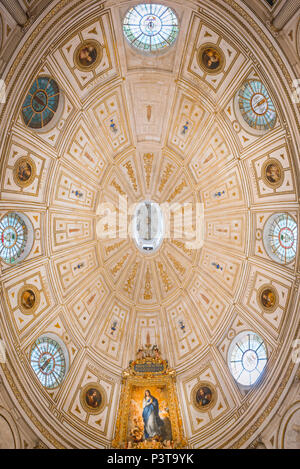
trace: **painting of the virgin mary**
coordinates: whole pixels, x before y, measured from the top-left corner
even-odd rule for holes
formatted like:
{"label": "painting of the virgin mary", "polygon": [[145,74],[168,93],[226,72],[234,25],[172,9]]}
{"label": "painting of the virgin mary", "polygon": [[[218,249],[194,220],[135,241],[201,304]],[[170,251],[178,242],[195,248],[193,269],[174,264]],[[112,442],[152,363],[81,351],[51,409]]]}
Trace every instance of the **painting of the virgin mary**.
{"label": "painting of the virgin mary", "polygon": [[155,437],[160,438],[163,432],[164,424],[163,420],[159,416],[159,407],[158,400],[153,396],[151,394],[149,390],[145,390],[145,395],[143,401],[143,413],[142,415],[144,423],[144,437],[146,440],[151,439]]}

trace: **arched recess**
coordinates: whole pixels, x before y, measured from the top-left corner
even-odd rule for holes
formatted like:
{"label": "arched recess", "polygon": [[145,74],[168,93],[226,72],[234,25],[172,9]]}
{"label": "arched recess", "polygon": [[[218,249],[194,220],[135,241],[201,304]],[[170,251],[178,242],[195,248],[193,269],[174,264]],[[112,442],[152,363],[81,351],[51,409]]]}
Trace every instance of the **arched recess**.
{"label": "arched recess", "polygon": [[4,31],[3,22],[2,16],[0,13],[0,54],[1,54],[3,42],[3,29]]}
{"label": "arched recess", "polygon": [[20,437],[18,429],[16,424],[13,418],[9,412],[4,408],[0,406],[0,449],[20,449],[21,445]]}

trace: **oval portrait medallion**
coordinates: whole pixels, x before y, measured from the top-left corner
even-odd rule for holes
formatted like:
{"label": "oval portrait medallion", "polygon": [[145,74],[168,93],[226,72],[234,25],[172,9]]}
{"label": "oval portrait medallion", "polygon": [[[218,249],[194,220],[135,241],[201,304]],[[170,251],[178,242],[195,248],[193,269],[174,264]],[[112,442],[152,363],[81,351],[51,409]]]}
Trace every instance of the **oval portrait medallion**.
{"label": "oval portrait medallion", "polygon": [[267,159],[263,165],[262,170],[262,176],[264,180],[264,181],[269,187],[276,188],[282,185],[284,177],[284,172],[283,168],[281,164],[278,160],[274,159]]}
{"label": "oval portrait medallion", "polygon": [[80,399],[82,406],[88,413],[93,414],[99,414],[105,406],[106,402],[106,395],[104,389],[97,383],[90,383],[81,390]]}
{"label": "oval portrait medallion", "polygon": [[97,41],[91,40],[87,40],[79,45],[76,49],[74,55],[74,62],[78,68],[85,71],[93,69],[97,67],[100,63],[102,59],[103,55],[103,48]]}
{"label": "oval portrait medallion", "polygon": [[33,182],[36,176],[36,166],[34,162],[30,157],[24,157],[17,160],[14,166],[13,173],[14,182],[20,187],[26,187],[30,186]]}
{"label": "oval portrait medallion", "polygon": [[200,67],[207,73],[212,74],[216,74],[222,72],[225,66],[225,57],[223,51],[217,46],[213,44],[205,44],[198,50],[197,55],[197,60]]}
{"label": "oval portrait medallion", "polygon": [[192,393],[192,403],[194,407],[198,410],[202,411],[206,411],[215,405],[217,394],[215,387],[210,383],[203,382],[199,383],[193,388]]}
{"label": "oval portrait medallion", "polygon": [[262,307],[265,311],[270,313],[274,311],[277,307],[279,301],[278,294],[274,287],[270,285],[264,285],[259,289],[258,294],[258,299],[257,297],[258,302]]}
{"label": "oval portrait medallion", "polygon": [[34,313],[38,307],[40,303],[40,294],[38,290],[35,286],[31,285],[26,285],[20,289],[18,296],[18,303],[21,310],[24,314],[30,314],[30,315]]}

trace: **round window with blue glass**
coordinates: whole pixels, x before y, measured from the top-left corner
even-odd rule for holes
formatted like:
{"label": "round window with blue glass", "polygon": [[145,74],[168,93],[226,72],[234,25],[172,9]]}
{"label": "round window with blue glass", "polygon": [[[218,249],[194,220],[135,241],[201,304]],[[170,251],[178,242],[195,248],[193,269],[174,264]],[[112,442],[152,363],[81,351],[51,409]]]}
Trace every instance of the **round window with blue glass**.
{"label": "round window with blue glass", "polygon": [[8,264],[13,265],[23,260],[30,252],[33,242],[33,228],[31,223],[28,218],[23,214],[15,212],[9,212],[0,219],[0,256],[1,260]]}
{"label": "round window with blue glass", "polygon": [[282,264],[286,264],[294,260],[296,256],[298,235],[297,223],[291,215],[287,213],[276,213],[269,218],[265,224],[263,237],[264,245],[267,252],[271,259]]}
{"label": "round window with blue glass", "polygon": [[22,114],[25,125],[33,129],[43,129],[52,121],[58,109],[61,95],[59,87],[55,80],[49,77],[38,77],[34,82],[29,90],[22,107]]}
{"label": "round window with blue glass", "polygon": [[60,385],[65,376],[67,369],[67,351],[65,346],[60,339],[49,334],[48,336],[39,337],[32,348],[30,360],[33,369],[38,379],[45,388],[55,388]]}
{"label": "round window with blue glass", "polygon": [[264,84],[258,80],[250,80],[245,82],[238,94],[238,108],[244,120],[253,130],[265,132],[274,128],[276,123],[277,117],[276,109],[268,92]]}
{"label": "round window with blue glass", "polygon": [[145,52],[153,52],[165,49],[172,45],[176,40],[178,35],[179,29],[178,19],[174,11],[170,8],[164,5],[150,3],[152,4],[139,4],[129,9],[123,21],[123,29],[125,37],[132,46]]}

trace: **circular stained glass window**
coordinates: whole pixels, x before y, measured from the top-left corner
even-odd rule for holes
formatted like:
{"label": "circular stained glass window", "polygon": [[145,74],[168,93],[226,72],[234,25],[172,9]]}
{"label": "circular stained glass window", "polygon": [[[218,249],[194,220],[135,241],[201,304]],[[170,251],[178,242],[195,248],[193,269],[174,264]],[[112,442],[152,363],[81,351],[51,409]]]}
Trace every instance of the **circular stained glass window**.
{"label": "circular stained glass window", "polygon": [[164,223],[163,214],[160,207],[157,203],[149,201],[144,201],[137,205],[133,221],[133,238],[139,250],[144,253],[153,253],[158,250],[162,243],[164,235]]}
{"label": "circular stained glass window", "polygon": [[155,4],[139,4],[127,11],[123,24],[123,28],[125,36],[131,45],[146,52],[152,52],[164,49],[173,44],[177,38],[179,29],[178,24],[178,19],[174,11],[165,5]]}
{"label": "circular stained glass window", "polygon": [[[28,253],[27,251],[31,250],[32,243],[28,241],[28,225],[22,217],[17,213],[12,212],[5,215],[0,221],[0,256],[3,261],[9,264],[13,264],[24,259]],[[26,221],[28,221],[26,216]]]}
{"label": "circular stained glass window", "polygon": [[250,80],[245,83],[238,94],[239,109],[245,122],[253,129],[261,131],[266,131],[274,128],[276,123],[277,115],[274,104],[273,103],[266,88],[263,83],[257,80]]}
{"label": "circular stained glass window", "polygon": [[27,95],[22,107],[22,113],[25,124],[32,129],[42,129],[50,123],[58,109],[60,98],[60,92],[58,84],[52,79],[48,77],[38,77],[32,85]]}
{"label": "circular stained glass window", "polygon": [[232,343],[229,350],[229,366],[234,379],[239,383],[245,386],[252,386],[258,379],[262,373],[267,362],[267,351],[263,341],[255,332],[243,332],[236,337]]}
{"label": "circular stained glass window", "polygon": [[59,338],[55,338],[50,336],[43,336],[36,341],[31,352],[31,365],[37,377],[43,386],[47,388],[55,388],[60,385],[66,373],[67,367],[67,351],[64,345]]}
{"label": "circular stained glass window", "polygon": [[264,242],[265,248],[269,256],[274,260],[283,264],[291,262],[296,257],[297,243],[297,222],[287,213],[273,214],[268,220],[264,228]]}

